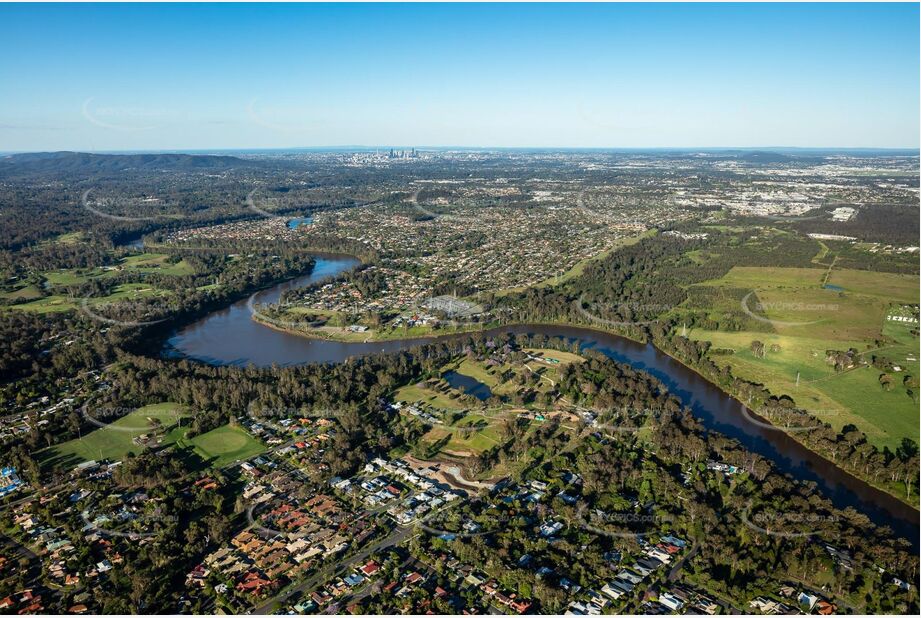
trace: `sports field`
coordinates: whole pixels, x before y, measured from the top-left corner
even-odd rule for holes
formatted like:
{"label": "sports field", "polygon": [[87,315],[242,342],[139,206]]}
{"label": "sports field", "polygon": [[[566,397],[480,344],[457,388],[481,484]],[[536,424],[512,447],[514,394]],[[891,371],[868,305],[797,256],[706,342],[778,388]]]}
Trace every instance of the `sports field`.
{"label": "sports field", "polygon": [[115,461],[124,459],[129,454],[139,455],[146,447],[135,442],[135,438],[144,435],[155,436],[157,421],[165,431],[152,444],[159,446],[175,445],[181,448],[190,448],[211,467],[220,467],[238,460],[250,458],[264,451],[264,445],[239,427],[226,425],[192,438],[185,438],[189,428],[180,421],[189,417],[189,413],[184,407],[174,403],[168,402],[141,407],[110,423],[105,409],[97,410],[87,406],[85,415],[87,419],[103,426],[90,432],[79,438],[39,451],[38,456],[44,467],[70,468],[84,461],[105,459]]}
{"label": "sports field", "polygon": [[109,418],[112,414],[105,409],[95,409],[91,406],[86,407],[84,416],[92,423],[103,426],[76,439],[38,451],[37,455],[43,466],[60,467],[71,467],[84,461],[105,459],[112,460],[121,460],[130,453],[136,455],[143,451],[145,447],[134,443],[136,437],[146,434],[153,434],[155,421],[159,422],[166,431],[159,443],[165,445],[174,443],[185,433],[185,428],[180,426],[181,419],[188,416],[188,412],[178,404],[168,402],[141,407],[114,421]]}
{"label": "sports field", "polygon": [[221,467],[239,460],[249,459],[265,451],[265,446],[240,427],[229,425],[225,425],[190,439],[183,438],[179,442],[179,446],[190,446],[212,467]]}

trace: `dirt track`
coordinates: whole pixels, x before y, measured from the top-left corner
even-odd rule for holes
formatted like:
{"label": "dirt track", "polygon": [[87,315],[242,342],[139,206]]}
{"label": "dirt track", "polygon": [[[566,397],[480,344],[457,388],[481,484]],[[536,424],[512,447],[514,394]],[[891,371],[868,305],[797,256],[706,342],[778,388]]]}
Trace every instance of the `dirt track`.
{"label": "dirt track", "polygon": [[411,455],[404,455],[403,460],[407,462],[412,469],[456,489],[467,491],[478,491],[484,489],[492,489],[495,484],[464,479],[460,467],[456,465],[443,462],[421,460]]}

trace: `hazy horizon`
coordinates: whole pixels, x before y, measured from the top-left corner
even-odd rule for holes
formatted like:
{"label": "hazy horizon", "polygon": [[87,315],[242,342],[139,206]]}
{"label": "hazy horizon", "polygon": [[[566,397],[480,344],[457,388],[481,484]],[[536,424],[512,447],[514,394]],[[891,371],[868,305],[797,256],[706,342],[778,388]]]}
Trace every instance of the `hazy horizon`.
{"label": "hazy horizon", "polygon": [[921,156],[921,149],[908,147],[843,147],[801,146],[797,147],[779,146],[716,146],[696,147],[692,146],[678,147],[665,146],[657,147],[628,147],[606,146],[590,147],[568,146],[504,146],[452,145],[385,145],[379,146],[357,145],[321,145],[316,146],[262,147],[170,148],[146,149],[83,150],[65,149],[43,150],[0,150],[0,155],[71,153],[124,155],[137,154],[196,154],[273,152],[284,153],[301,151],[323,153],[346,152],[369,152],[393,150],[397,151],[413,149],[420,151],[520,152],[625,153],[694,153],[767,152],[783,154],[842,153],[884,153],[905,156]]}

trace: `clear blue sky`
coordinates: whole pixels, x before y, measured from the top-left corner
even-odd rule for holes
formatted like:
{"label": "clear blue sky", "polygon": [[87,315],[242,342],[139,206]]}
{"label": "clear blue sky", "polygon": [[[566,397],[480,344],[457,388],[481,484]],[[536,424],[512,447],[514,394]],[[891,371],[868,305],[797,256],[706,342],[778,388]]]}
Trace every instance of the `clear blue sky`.
{"label": "clear blue sky", "polygon": [[919,8],[917,4],[507,5],[3,5],[0,13],[0,150],[120,150],[370,145],[414,145],[626,147],[789,146],[818,147],[919,147]]}

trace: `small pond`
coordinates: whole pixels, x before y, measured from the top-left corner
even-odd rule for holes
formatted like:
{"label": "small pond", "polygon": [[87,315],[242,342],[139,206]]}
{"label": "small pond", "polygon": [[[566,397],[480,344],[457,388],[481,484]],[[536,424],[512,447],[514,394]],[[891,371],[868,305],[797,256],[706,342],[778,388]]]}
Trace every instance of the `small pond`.
{"label": "small pond", "polygon": [[460,389],[467,394],[472,395],[478,399],[484,401],[491,397],[492,393],[489,387],[481,382],[472,377],[453,371],[448,371],[442,376],[452,388]]}

